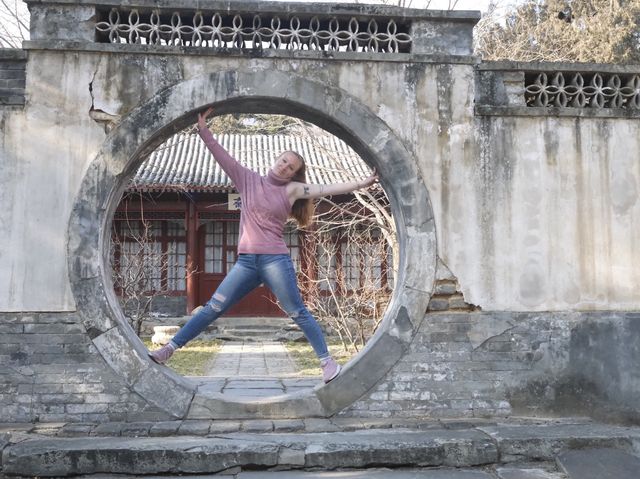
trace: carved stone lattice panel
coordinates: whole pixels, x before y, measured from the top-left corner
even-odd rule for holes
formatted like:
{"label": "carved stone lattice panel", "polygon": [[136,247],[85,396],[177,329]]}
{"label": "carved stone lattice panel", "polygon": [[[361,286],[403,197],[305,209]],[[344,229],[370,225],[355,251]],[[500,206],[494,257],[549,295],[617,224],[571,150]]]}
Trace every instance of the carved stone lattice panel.
{"label": "carved stone lattice panel", "polygon": [[527,106],[536,107],[560,107],[640,109],[640,74],[628,74],[558,72],[554,73],[525,74],[525,98]]}
{"label": "carved stone lattice panel", "polygon": [[168,13],[157,10],[146,12],[135,9],[127,11],[115,8],[101,14],[96,26],[98,42],[113,43],[187,46],[217,48],[268,49],[409,53],[411,49],[411,38],[408,24],[401,24],[393,20],[344,18],[315,16],[308,18],[294,16],[283,18],[276,16],[256,14],[251,15],[193,12],[178,12]]}

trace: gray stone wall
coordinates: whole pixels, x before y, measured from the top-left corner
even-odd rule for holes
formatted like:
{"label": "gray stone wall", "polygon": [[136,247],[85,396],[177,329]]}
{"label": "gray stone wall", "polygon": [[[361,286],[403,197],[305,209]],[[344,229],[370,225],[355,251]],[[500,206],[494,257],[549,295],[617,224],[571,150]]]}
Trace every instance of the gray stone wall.
{"label": "gray stone wall", "polygon": [[21,50],[7,49],[0,49],[0,105],[11,106],[20,106],[24,105],[25,99],[25,89],[26,75],[25,70],[27,57],[26,52]]}
{"label": "gray stone wall", "polygon": [[[95,5],[83,1],[33,2],[34,36],[27,46],[25,104],[0,108],[0,244],[0,354],[0,413],[4,420],[77,421],[219,417],[235,415],[328,415],[346,406],[345,415],[472,416],[518,413],[561,413],[569,408],[636,421],[638,412],[638,317],[628,312],[640,309],[640,269],[635,267],[639,244],[640,125],[634,113],[584,114],[584,108],[569,110],[529,109],[523,102],[522,72],[503,72],[470,56],[470,30],[477,16],[425,13],[413,24],[417,50],[410,53],[245,50],[93,43]],[[145,151],[194,120],[196,110],[208,104],[218,104],[220,113],[247,110],[297,115],[346,138],[379,170],[400,222],[403,266],[391,306],[378,334],[337,380],[305,397],[245,407],[198,394],[194,385],[151,364],[143,347],[126,326],[107,279],[104,259],[105,225],[124,185]],[[24,52],[0,59],[0,72],[22,65]],[[407,20],[400,10],[365,8],[358,15],[389,14]],[[260,8],[269,13],[290,7],[261,1]],[[446,264],[450,275],[435,276],[437,256]],[[430,42],[433,33],[445,32],[451,43]],[[20,91],[21,77],[5,79]],[[299,6],[308,13],[324,7]]]}
{"label": "gray stone wall", "polygon": [[[501,313],[444,313],[427,313],[407,353],[387,377],[366,400],[356,403],[347,414],[375,416],[399,416],[469,417],[504,416],[514,412],[510,397],[512,388],[525,389],[530,377],[537,376],[553,378],[568,366],[569,332],[577,317],[545,314],[540,315]],[[535,408],[536,402],[526,402],[526,407]],[[530,408],[529,413],[540,412]]]}
{"label": "gray stone wall", "polygon": [[127,388],[122,379],[116,376],[97,352],[76,314],[70,313],[0,313],[0,410],[2,421],[35,421],[45,422],[86,421],[91,422],[141,420],[150,419],[161,420],[168,417]]}
{"label": "gray stone wall", "polygon": [[[640,357],[636,342],[640,320],[638,314],[602,313],[520,313],[430,313],[426,315],[407,353],[375,388],[340,415],[360,417],[480,417],[516,415],[582,414],[628,423],[640,423],[636,402],[640,379],[637,367]],[[0,417],[14,421],[64,422],[69,421],[91,422],[169,419],[168,415],[145,401],[112,372],[97,353],[77,317],[68,313],[5,314],[0,315],[0,355],[3,365],[0,376]]]}
{"label": "gray stone wall", "polygon": [[640,348],[638,339],[640,335],[640,317],[639,313],[609,314],[587,313],[571,332],[570,358],[569,369],[565,375],[572,380],[566,383],[557,398],[558,402],[565,404],[564,397],[571,394],[561,394],[568,390],[580,397],[581,409],[585,414],[626,423],[640,424],[640,412],[638,408],[638,400],[640,388]]}
{"label": "gray stone wall", "polygon": [[373,391],[340,414],[348,416],[387,417],[486,417],[515,415],[538,416],[584,415],[615,422],[640,424],[637,399],[640,388],[640,372],[636,366],[640,361],[640,350],[637,345],[640,316],[635,313],[486,313],[473,312],[469,313],[430,313],[426,315],[407,353]]}
{"label": "gray stone wall", "polygon": [[161,295],[153,298],[151,306],[151,311],[161,313],[165,315],[180,317],[187,315],[187,305],[186,296],[175,296]]}

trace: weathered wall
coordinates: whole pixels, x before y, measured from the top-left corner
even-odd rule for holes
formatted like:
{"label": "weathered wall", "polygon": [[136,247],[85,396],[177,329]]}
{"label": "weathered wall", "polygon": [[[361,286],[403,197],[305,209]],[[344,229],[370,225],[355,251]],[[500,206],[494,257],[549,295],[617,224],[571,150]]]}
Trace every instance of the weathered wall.
{"label": "weathered wall", "polygon": [[151,405],[130,389],[107,365],[97,352],[77,315],[73,313],[0,313],[0,360],[3,366],[0,372],[0,416],[3,422],[20,421],[60,422],[69,420],[98,422],[109,421],[167,420],[171,416]]}
{"label": "weathered wall", "polygon": [[632,286],[640,281],[640,271],[632,266],[639,247],[634,239],[640,234],[638,191],[640,169],[632,153],[639,149],[639,121],[624,119],[529,117],[474,117],[473,112],[474,71],[471,65],[380,62],[326,62],[309,60],[216,58],[31,51],[28,69],[28,101],[24,111],[4,111],[3,157],[7,163],[1,181],[4,196],[17,199],[2,212],[3,240],[11,249],[0,257],[0,283],[7,294],[0,297],[0,309],[6,311],[75,309],[66,281],[65,226],[79,182],[105,136],[103,125],[89,116],[102,119],[123,115],[162,88],[209,71],[233,70],[240,64],[262,75],[274,69],[293,72],[341,88],[357,97],[395,131],[415,153],[431,195],[436,221],[440,257],[458,279],[466,300],[486,310],[537,311],[636,309],[640,303],[640,293]]}
{"label": "weathered wall", "polygon": [[[426,178],[438,179],[431,185],[434,207],[439,222],[440,256],[460,281],[466,300],[487,310],[538,311],[637,309],[639,298],[636,285],[640,280],[640,271],[632,265],[640,253],[640,246],[635,239],[640,233],[638,191],[640,168],[636,160],[640,145],[639,120],[598,118],[512,117],[479,117],[472,132],[458,133],[454,124],[451,128],[450,150],[441,152],[434,162],[422,163]],[[469,135],[478,142],[472,148],[463,149]]]}
{"label": "weathered wall", "polygon": [[636,424],[640,422],[637,399],[640,388],[640,373],[634,365],[640,360],[638,344],[638,313],[428,313],[408,352],[373,392],[342,413],[346,415],[376,417],[404,416],[467,417],[483,417],[517,415],[584,415],[606,420]]}
{"label": "weathered wall", "polygon": [[5,165],[0,176],[0,183],[5,207],[0,211],[1,243],[6,246],[0,258],[0,287],[4,293],[0,298],[0,311],[10,312],[31,311],[74,311],[75,307],[68,281],[66,251],[67,247],[66,230],[74,199],[90,158],[94,157],[105,136],[103,129],[87,115],[92,103],[89,88],[93,72],[76,54],[60,55],[39,55],[35,52],[27,64],[26,105],[23,110],[12,109],[3,111],[4,125],[2,131],[3,161]]}
{"label": "weathered wall", "polygon": [[[67,237],[72,210],[101,149],[112,140],[107,131],[174,86],[228,70],[220,88],[233,90],[234,72],[277,91],[275,71],[326,85],[327,94],[318,109],[344,115],[349,101],[357,101],[353,111],[369,110],[410,153],[428,188],[437,237],[437,253],[467,301],[483,312],[415,314],[404,318],[412,334],[395,367],[384,354],[365,352],[360,359],[361,368],[393,367],[386,377],[343,414],[358,415],[396,415],[472,416],[543,411],[561,412],[580,405],[588,415],[609,410],[609,417],[638,420],[637,397],[640,379],[631,366],[639,362],[637,316],[630,312],[640,306],[640,293],[633,288],[640,274],[633,268],[639,231],[637,196],[640,167],[637,162],[640,121],[634,117],[547,113],[515,107],[499,112],[491,107],[523,99],[497,89],[487,104],[475,59],[467,55],[470,26],[466,25],[449,55],[422,38],[423,53],[386,54],[254,53],[92,43],[92,8],[64,0],[65,9],[34,3],[35,38],[28,46],[25,106],[0,107],[0,243],[0,313],[0,358],[7,367],[0,370],[0,416],[8,420],[69,420],[94,421],[168,417],[167,409],[144,399],[162,374],[146,363],[141,347],[117,335],[124,328],[115,317],[100,328],[77,316],[94,307],[98,318],[102,304],[77,305],[69,280],[69,265],[87,258],[68,258],[68,251],[85,251]],[[397,202],[411,205],[414,200],[388,170],[382,182],[394,188]],[[167,390],[168,403],[181,404],[193,394],[174,377],[175,389]],[[370,126],[354,113],[345,132],[370,132]],[[291,96],[306,99],[308,83],[292,81],[286,87],[301,88]],[[52,19],[60,13],[83,26],[75,31],[72,20],[56,29]],[[106,160],[107,169],[117,170],[120,159]],[[90,216],[80,217],[88,229],[96,227]],[[319,125],[331,127],[330,118],[319,116]],[[132,371],[131,378],[123,379],[117,369]],[[340,395],[328,386],[325,396]],[[95,189],[108,187],[97,179]],[[112,205],[101,204],[97,215]],[[130,139],[119,131],[123,145]],[[203,405],[195,415],[208,413]],[[157,123],[160,112],[148,122]]]}
{"label": "weathered wall", "polygon": [[[431,98],[430,104],[437,101],[437,90],[456,77],[467,86],[453,94],[460,116],[455,121],[469,123],[473,120],[469,87],[473,79],[472,65],[407,64],[395,62],[348,62],[308,60],[222,58],[218,57],[109,54],[82,52],[31,50],[27,69],[27,103],[23,111],[12,112],[10,119],[15,126],[4,131],[10,148],[21,149],[12,162],[25,169],[25,174],[6,172],[4,178],[7,185],[29,198],[19,198],[14,211],[4,211],[8,224],[21,224],[9,233],[14,254],[3,257],[0,272],[3,283],[11,294],[1,299],[0,310],[25,311],[74,310],[75,306],[68,288],[67,274],[66,231],[69,215],[83,175],[105,139],[104,119],[119,118],[167,86],[214,71],[248,69],[260,78],[275,70],[295,73],[344,90],[357,98],[403,139],[411,151],[419,147],[422,139],[427,139],[418,120],[410,112],[421,105],[414,105],[418,98]],[[438,122],[438,111],[432,109],[429,114]],[[40,268],[46,258],[48,268]],[[443,77],[442,68],[450,72]]]}

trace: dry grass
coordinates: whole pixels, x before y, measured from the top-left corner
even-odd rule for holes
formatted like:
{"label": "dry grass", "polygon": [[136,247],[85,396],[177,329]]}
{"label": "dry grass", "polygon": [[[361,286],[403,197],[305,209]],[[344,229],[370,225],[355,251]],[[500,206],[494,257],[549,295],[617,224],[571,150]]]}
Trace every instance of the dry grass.
{"label": "dry grass", "polygon": [[[176,372],[184,376],[202,376],[206,374],[215,356],[219,352],[222,343],[217,340],[194,340],[184,347],[178,350],[166,364]],[[299,376],[318,376],[322,374],[316,355],[309,343],[288,341],[283,344],[296,364]],[[354,354],[343,351],[342,344],[336,341],[330,341],[328,346],[333,358],[341,364],[345,364]],[[149,350],[157,349],[157,346],[152,344],[148,338],[142,341]]]}
{"label": "dry grass", "polygon": [[[184,347],[178,350],[167,363],[166,365],[178,373],[184,376],[202,376],[206,373],[211,362],[219,350],[221,345],[220,341],[214,340],[194,340]],[[153,345],[149,339],[143,340],[146,347],[150,349],[157,349],[157,346]]]}
{"label": "dry grass", "polygon": [[[302,376],[317,376],[322,374],[317,357],[309,343],[305,342],[299,342],[287,341],[284,344],[288,352],[295,362],[298,369],[298,374]],[[338,363],[343,364],[350,360],[353,354],[344,351],[341,343],[330,341],[328,345],[329,351],[333,357]]]}

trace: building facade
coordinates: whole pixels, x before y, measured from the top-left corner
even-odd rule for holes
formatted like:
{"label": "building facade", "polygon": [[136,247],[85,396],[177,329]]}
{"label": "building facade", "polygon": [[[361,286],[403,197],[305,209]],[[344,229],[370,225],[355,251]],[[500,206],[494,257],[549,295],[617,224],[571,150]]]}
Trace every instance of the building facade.
{"label": "building facade", "polygon": [[[173,136],[153,152],[136,172],[115,213],[112,231],[112,261],[116,291],[120,296],[141,295],[151,299],[151,312],[161,315],[181,316],[189,313],[196,307],[207,302],[236,261],[240,222],[241,198],[230,180],[214,159],[197,134],[188,132]],[[365,279],[373,277],[377,286],[388,285],[390,260],[374,251],[367,251],[371,238],[361,241],[343,231],[349,227],[331,228],[331,237],[318,241],[313,229],[299,230],[293,221],[285,226],[284,239],[301,280],[303,291],[307,291],[316,280],[321,293],[329,296],[332,292],[343,296],[364,285]],[[338,138],[316,128],[316,136],[224,134],[218,140],[242,164],[265,175],[274,158],[284,150],[298,151],[306,158],[308,182],[322,184],[347,181],[365,176],[369,169],[356,153]],[[285,314],[277,305],[276,299],[265,286],[259,286],[225,314],[231,316],[281,316]],[[322,216],[330,214],[331,205],[321,202],[317,206],[317,212]],[[343,195],[331,201],[344,204],[353,200],[353,195]],[[377,232],[378,241],[385,242]]]}

